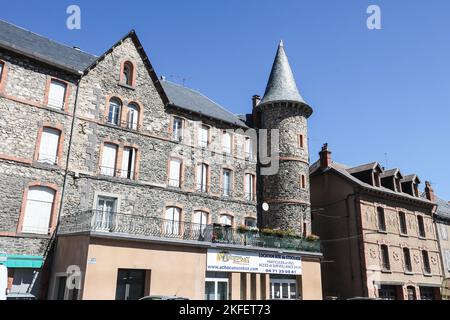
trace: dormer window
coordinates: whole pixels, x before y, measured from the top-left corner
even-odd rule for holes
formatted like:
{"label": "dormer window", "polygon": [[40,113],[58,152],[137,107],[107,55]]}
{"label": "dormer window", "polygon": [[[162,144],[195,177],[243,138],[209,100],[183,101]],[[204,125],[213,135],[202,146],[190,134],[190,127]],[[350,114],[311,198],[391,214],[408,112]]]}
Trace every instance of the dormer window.
{"label": "dormer window", "polygon": [[395,178],[395,184],[397,193],[398,192],[402,192],[401,183],[399,178]]}
{"label": "dormer window", "polygon": [[126,85],[129,86],[134,86],[134,68],[133,64],[129,61],[127,61],[123,63],[123,65],[121,75],[121,83]]}
{"label": "dormer window", "polygon": [[374,186],[379,187],[380,187],[380,174],[378,172],[374,172]]}

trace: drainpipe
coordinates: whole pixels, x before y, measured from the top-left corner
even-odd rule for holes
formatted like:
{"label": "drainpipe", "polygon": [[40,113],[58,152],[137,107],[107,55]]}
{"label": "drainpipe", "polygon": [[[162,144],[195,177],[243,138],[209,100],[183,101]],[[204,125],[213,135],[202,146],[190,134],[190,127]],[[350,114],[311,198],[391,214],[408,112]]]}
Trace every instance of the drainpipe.
{"label": "drainpipe", "polygon": [[[53,257],[57,250],[57,235],[59,228],[61,215],[63,211],[64,205],[64,200],[66,191],[68,174],[69,174],[69,163],[70,159],[75,126],[77,106],[78,106],[78,101],[80,84],[82,77],[83,73],[79,72],[80,77],[77,81],[76,86],[76,92],[73,111],[72,118],[68,148],[65,164],[65,169],[61,194],[60,201],[60,205],[58,213],[56,225],[53,231],[52,240],[51,239],[48,245],[49,247],[48,255],[52,256],[49,262],[50,266],[47,276],[48,277],[47,286],[44,291],[42,288],[40,291],[46,293],[42,296],[49,298],[50,290],[50,283],[52,282],[51,275],[53,274],[54,264]],[[50,248],[54,244],[53,250]]]}

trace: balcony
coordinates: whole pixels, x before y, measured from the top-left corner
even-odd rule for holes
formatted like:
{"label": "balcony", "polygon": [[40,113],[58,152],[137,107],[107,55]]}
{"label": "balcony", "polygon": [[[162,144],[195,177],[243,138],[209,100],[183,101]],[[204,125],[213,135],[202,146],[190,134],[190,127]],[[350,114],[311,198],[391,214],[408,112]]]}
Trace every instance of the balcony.
{"label": "balcony", "polygon": [[61,219],[59,234],[71,234],[85,232],[97,232],[109,234],[116,234],[149,237],[154,237],[164,239],[175,239],[183,241],[197,241],[205,243],[213,243],[240,246],[246,246],[290,250],[297,251],[320,252],[320,241],[309,241],[303,238],[291,237],[286,236],[282,237],[264,234],[258,231],[243,231],[227,226],[219,224],[213,224],[207,225],[181,221],[168,220],[147,216],[140,216],[121,213],[92,210],[64,216]]}

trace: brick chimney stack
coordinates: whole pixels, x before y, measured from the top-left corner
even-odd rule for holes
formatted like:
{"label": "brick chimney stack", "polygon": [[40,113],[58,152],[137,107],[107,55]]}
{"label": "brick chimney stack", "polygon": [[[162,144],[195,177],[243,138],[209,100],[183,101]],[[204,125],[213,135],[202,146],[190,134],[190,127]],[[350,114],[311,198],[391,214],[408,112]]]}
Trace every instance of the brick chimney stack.
{"label": "brick chimney stack", "polygon": [[320,166],[321,170],[324,170],[330,167],[331,165],[332,160],[331,159],[331,151],[328,150],[328,143],[325,143],[322,148],[321,152],[319,152],[320,160]]}
{"label": "brick chimney stack", "polygon": [[425,190],[426,198],[432,202],[434,202],[436,201],[436,197],[435,196],[434,191],[429,181],[426,181],[425,184]]}

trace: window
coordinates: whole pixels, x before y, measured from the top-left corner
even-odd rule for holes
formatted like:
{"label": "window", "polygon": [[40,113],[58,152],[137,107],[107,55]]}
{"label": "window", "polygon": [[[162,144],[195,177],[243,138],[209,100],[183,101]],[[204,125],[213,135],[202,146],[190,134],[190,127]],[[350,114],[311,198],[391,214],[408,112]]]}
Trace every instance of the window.
{"label": "window", "polygon": [[301,182],[300,180],[300,185],[302,189],[306,189],[306,180],[305,175],[301,175],[301,180],[300,178]]}
{"label": "window", "polygon": [[304,135],[300,134],[298,136],[298,143],[300,148],[304,148]]}
{"label": "window", "polygon": [[411,286],[408,286],[407,288],[407,292],[408,300],[417,300],[416,295],[416,291],[415,287]]}
{"label": "window", "polygon": [[429,274],[431,274],[431,269],[429,260],[429,256],[427,251],[423,250],[422,253],[422,257],[423,263],[424,273]]}
{"label": "window", "polygon": [[209,127],[205,125],[203,125],[199,128],[198,135],[198,146],[202,148],[207,148],[209,144]]}
{"label": "window", "polygon": [[219,272],[207,272],[205,280],[205,300],[228,300],[228,274]]}
{"label": "window", "polygon": [[419,237],[424,238],[426,237],[426,234],[424,225],[424,221],[422,216],[417,216],[418,227],[419,233]]}
{"label": "window", "polygon": [[203,236],[204,234],[205,229],[208,223],[208,216],[209,216],[208,212],[202,211],[196,211],[195,210],[194,215],[193,223],[197,225],[194,226],[195,232],[199,232],[199,236]]}
{"label": "window", "polygon": [[4,67],[4,63],[2,62],[0,62],[0,83],[2,80],[3,73]]}
{"label": "window", "polygon": [[273,280],[271,275],[270,284],[270,298],[274,300],[293,300],[298,299],[297,294],[297,281],[294,279],[280,279],[274,278]]}
{"label": "window", "polygon": [[255,200],[254,187],[254,181],[255,183],[254,175],[250,174],[245,174],[245,184],[244,182],[245,188],[244,192],[245,194],[245,199],[249,201],[253,201]]}
{"label": "window", "polygon": [[438,225],[440,226],[440,232],[442,241],[443,240],[448,240],[448,238],[447,225],[443,224]]}
{"label": "window", "polygon": [[128,106],[127,123],[126,125],[127,129],[136,130],[138,129],[139,113],[139,109],[138,105],[134,103],[130,103]]}
{"label": "window", "polygon": [[125,62],[123,66],[122,81],[125,84],[129,86],[132,86],[133,84],[133,65],[131,62],[127,61],[128,62]]}
{"label": "window", "polygon": [[381,254],[382,270],[387,271],[391,270],[390,269],[390,266],[389,251],[387,246],[385,245],[381,245]]}
{"label": "window", "polygon": [[124,269],[119,269],[118,271],[116,289],[116,293],[115,300],[137,300],[143,297],[145,288],[146,270]]}
{"label": "window", "polygon": [[257,223],[255,218],[245,218],[245,225],[246,227],[255,228],[257,227]]}
{"label": "window", "polygon": [[180,235],[180,231],[181,209],[177,207],[169,207],[166,209],[165,216],[165,223],[164,221],[165,229],[165,235]]}
{"label": "window", "polygon": [[182,141],[183,131],[183,119],[176,117],[174,117],[173,120],[172,134],[172,138],[177,141]]}
{"label": "window", "polygon": [[125,147],[123,150],[123,155],[121,173],[120,177],[128,179],[135,179],[135,173],[136,157],[136,153],[137,153],[136,149],[129,147]]}
{"label": "window", "polygon": [[196,172],[196,190],[199,192],[204,192],[204,193],[208,192],[208,165],[203,163],[197,165]]}
{"label": "window", "polygon": [[399,212],[399,217],[400,229],[400,233],[403,235],[407,235],[408,232],[407,227],[406,218],[406,214],[403,212]]}
{"label": "window", "polygon": [[220,223],[223,225],[229,226],[233,226],[233,217],[230,215],[226,214],[222,214],[221,216],[220,214]]}
{"label": "window", "polygon": [[444,256],[446,263],[446,267],[449,272],[450,270],[450,250],[445,250],[445,254],[444,252],[445,258]]}
{"label": "window", "polygon": [[385,217],[384,209],[382,207],[378,207],[377,210],[378,225],[378,229],[379,231],[386,232],[386,228]]}
{"label": "window", "polygon": [[55,190],[46,187],[38,186],[34,186],[29,188],[27,196],[23,221],[22,230],[23,233],[43,234],[49,234],[50,221],[53,209],[55,197]]}
{"label": "window", "polygon": [[253,156],[254,151],[252,139],[250,137],[246,137],[245,140],[245,158],[248,159],[253,159],[254,155]]}
{"label": "window", "polygon": [[121,103],[118,99],[111,99],[109,103],[108,123],[116,125],[119,125],[120,121]]}
{"label": "window", "polygon": [[169,169],[169,179],[168,183],[170,187],[179,188],[181,187],[181,180],[182,160],[180,159],[172,159],[170,160]]}
{"label": "window", "polygon": [[114,144],[106,143],[104,145],[102,159],[100,170],[102,175],[111,176],[115,176],[116,172],[116,163],[118,146]]}
{"label": "window", "polygon": [[78,300],[79,290],[78,288],[68,289],[67,286],[67,276],[57,276],[55,282],[56,286],[54,295],[54,299],[59,300]]}
{"label": "window", "polygon": [[41,138],[39,148],[38,158],[38,162],[54,165],[58,163],[58,150],[61,133],[61,131],[56,129],[45,127],[41,134]]}
{"label": "window", "polygon": [[93,229],[98,230],[110,231],[113,226],[114,216],[117,210],[117,202],[118,202],[117,198],[107,197],[103,196],[99,196],[97,200],[97,205],[93,221]]}
{"label": "window", "polygon": [[222,185],[223,191],[223,195],[224,197],[228,197],[231,196],[231,178],[232,174],[231,170],[225,169],[223,171],[222,181],[223,187]]}
{"label": "window", "polygon": [[48,95],[48,101],[47,105],[54,108],[63,109],[65,100],[66,90],[67,85],[64,83],[60,81],[55,80],[51,80]]}
{"label": "window", "polygon": [[412,265],[411,261],[410,250],[407,248],[403,248],[403,254],[404,258],[405,270],[407,272],[412,272]]}
{"label": "window", "polygon": [[232,135],[230,132],[224,131],[222,135],[222,141],[223,153],[227,155],[231,155],[232,151]]}
{"label": "window", "polygon": [[397,296],[396,295],[396,287],[391,285],[381,285],[379,291],[379,298],[381,298],[383,300],[396,300]]}
{"label": "window", "polygon": [[420,287],[420,295],[421,300],[427,300],[429,301],[434,300],[434,288],[430,287]]}
{"label": "window", "polygon": [[400,180],[399,178],[395,178],[396,191],[398,192],[402,192],[402,190]]}

